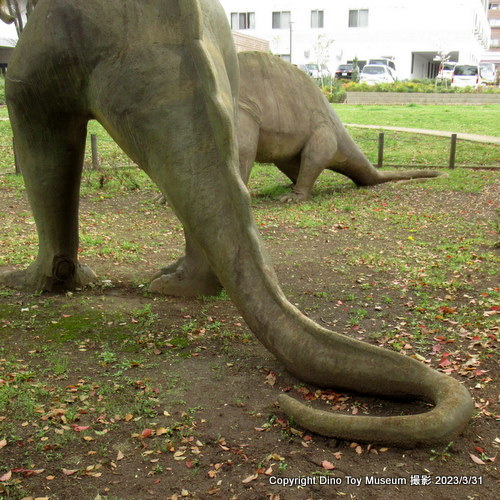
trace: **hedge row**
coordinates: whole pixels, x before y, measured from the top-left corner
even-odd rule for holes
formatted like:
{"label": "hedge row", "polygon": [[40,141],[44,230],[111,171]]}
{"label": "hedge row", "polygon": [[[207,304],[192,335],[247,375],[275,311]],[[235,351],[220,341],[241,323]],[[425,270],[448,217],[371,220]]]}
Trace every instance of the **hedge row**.
{"label": "hedge row", "polygon": [[331,102],[343,102],[346,97],[346,92],[393,92],[408,93],[412,92],[421,93],[500,93],[500,89],[497,87],[482,86],[476,89],[471,87],[459,88],[451,87],[442,83],[437,84],[432,80],[425,80],[397,81],[392,83],[388,83],[369,85],[365,83],[349,82],[340,80],[336,80],[330,85],[323,86],[322,89],[324,93]]}

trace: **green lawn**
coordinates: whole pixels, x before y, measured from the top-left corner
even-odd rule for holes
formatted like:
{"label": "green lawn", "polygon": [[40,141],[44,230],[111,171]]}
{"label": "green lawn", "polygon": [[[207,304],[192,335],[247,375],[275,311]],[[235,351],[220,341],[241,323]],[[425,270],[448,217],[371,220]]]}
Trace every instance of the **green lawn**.
{"label": "green lawn", "polygon": [[443,105],[413,105],[393,106],[333,104],[334,109],[344,123],[420,128],[496,136],[500,136],[500,105],[467,106]]}

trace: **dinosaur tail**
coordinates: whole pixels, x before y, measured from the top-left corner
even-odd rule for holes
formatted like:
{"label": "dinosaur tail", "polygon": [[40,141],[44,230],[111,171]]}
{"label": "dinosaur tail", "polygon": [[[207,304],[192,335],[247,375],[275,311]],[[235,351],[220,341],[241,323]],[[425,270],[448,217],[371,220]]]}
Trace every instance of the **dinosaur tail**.
{"label": "dinosaur tail", "polygon": [[450,441],[464,429],[473,412],[473,402],[467,390],[461,383],[449,376],[436,371],[423,363],[409,357],[344,336],[322,328],[306,319],[296,318],[294,326],[283,332],[279,342],[274,339],[273,345],[266,345],[285,365],[289,371],[303,381],[322,387],[330,387],[395,399],[427,401],[435,406],[429,411],[405,416],[359,416],[335,414],[331,411],[319,410],[300,402],[285,394],[279,395],[279,402],[283,410],[304,428],[322,435],[344,439],[383,443],[403,447],[425,446]]}
{"label": "dinosaur tail", "polygon": [[381,417],[373,416],[356,416],[337,414],[330,411],[316,409],[304,404],[285,394],[279,396],[278,400],[283,411],[293,418],[296,423],[309,430],[321,435],[351,440],[382,443],[405,447],[425,446],[437,443],[448,443],[465,427],[471,416],[473,408],[472,401],[466,389],[456,380],[448,376],[436,373],[434,386],[429,388],[426,399],[433,402],[436,406],[428,412],[414,415]]}
{"label": "dinosaur tail", "polygon": [[[190,238],[207,260],[253,332],[266,348],[280,360],[289,372],[302,381],[324,387],[333,387],[386,397],[422,399],[438,403],[431,412],[410,417],[383,417],[366,421],[365,417],[347,416],[338,424],[334,415],[326,419],[290,400],[281,398],[284,406],[305,428],[328,435],[408,446],[441,442],[461,431],[472,414],[472,399],[459,383],[415,360],[392,351],[373,346],[324,329],[300,313],[284,296],[251,214],[249,195],[238,173],[236,137],[232,112],[236,104],[235,89],[238,73],[232,43],[227,49],[227,58],[220,57],[217,33],[221,31],[221,26],[213,22],[213,31],[208,30],[188,46],[205,93],[202,106],[197,106],[198,126],[210,130],[211,134],[198,134],[196,146],[191,153],[193,165],[202,164],[188,180],[189,188],[168,190],[169,201],[189,231]],[[212,11],[216,20],[225,16],[217,2],[204,1],[206,15]],[[386,431],[384,424],[393,428]],[[228,25],[227,38],[231,40]]]}
{"label": "dinosaur tail", "polygon": [[357,186],[369,186],[399,180],[408,180],[420,178],[434,178],[443,174],[439,171],[422,169],[416,170],[382,171],[374,167],[361,150],[353,140],[332,109],[332,113],[336,118],[335,123],[336,133],[339,138],[338,142],[339,148],[334,164],[329,169],[349,177]]}

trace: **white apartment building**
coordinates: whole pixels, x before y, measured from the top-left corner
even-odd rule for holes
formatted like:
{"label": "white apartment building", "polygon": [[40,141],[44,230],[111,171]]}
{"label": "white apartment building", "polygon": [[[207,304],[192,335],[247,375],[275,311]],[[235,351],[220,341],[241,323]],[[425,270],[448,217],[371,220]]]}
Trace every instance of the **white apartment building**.
{"label": "white apartment building", "polygon": [[[298,65],[308,63],[324,63],[333,72],[339,64],[352,60],[356,57],[361,61],[382,56],[391,56],[395,58],[399,79],[435,77],[439,63],[433,60],[441,52],[450,52],[450,60],[464,62],[478,62],[489,46],[490,32],[487,16],[488,0],[265,0],[220,0],[234,31],[268,41],[270,51]],[[0,22],[0,63],[6,63],[11,50],[17,40],[17,35],[13,25],[8,26]]]}
{"label": "white apartment building", "polygon": [[221,0],[233,30],[270,41],[270,51],[297,65],[309,63],[323,63],[333,72],[339,64],[358,58],[361,62],[372,58],[392,56],[395,60],[399,79],[434,77],[438,70],[440,53],[449,53],[451,61],[466,62],[478,62],[489,45],[490,29],[487,17],[489,0],[310,0]]}

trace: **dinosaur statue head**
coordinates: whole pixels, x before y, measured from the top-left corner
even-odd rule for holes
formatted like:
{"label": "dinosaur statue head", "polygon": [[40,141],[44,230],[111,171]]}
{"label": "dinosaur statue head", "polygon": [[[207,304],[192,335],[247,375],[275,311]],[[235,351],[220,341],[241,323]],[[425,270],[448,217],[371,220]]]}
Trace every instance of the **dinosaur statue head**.
{"label": "dinosaur statue head", "polygon": [[4,23],[11,24],[14,20],[14,16],[10,15],[7,9],[7,5],[6,0],[0,0],[0,20],[4,22]]}

